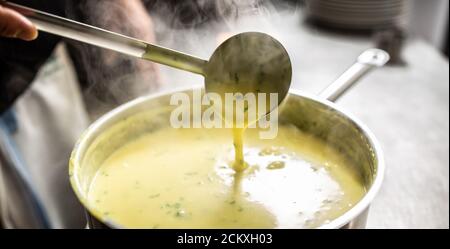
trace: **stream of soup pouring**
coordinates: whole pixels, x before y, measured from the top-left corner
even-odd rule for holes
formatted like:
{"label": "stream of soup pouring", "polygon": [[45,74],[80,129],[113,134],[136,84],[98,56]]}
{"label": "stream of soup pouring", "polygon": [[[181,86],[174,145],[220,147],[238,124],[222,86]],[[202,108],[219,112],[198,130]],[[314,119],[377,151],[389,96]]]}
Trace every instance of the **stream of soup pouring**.
{"label": "stream of soup pouring", "polygon": [[292,125],[280,125],[277,138],[270,140],[259,140],[257,129],[247,129],[244,135],[246,143],[244,154],[248,165],[245,171],[236,172],[233,168],[234,156],[229,129],[176,129],[168,127],[154,131],[126,144],[115,152],[103,163],[93,179],[88,192],[88,203],[102,219],[109,219],[125,227],[136,228],[288,228],[317,227],[334,219],[345,212],[361,199],[366,191],[359,175],[355,174],[350,164],[337,152],[326,144],[312,136],[304,133]]}
{"label": "stream of soup pouring", "polygon": [[[241,172],[246,169],[248,165],[245,160],[244,153],[244,135],[247,128],[250,124],[256,123],[261,118],[262,114],[259,113],[259,109],[258,100],[259,102],[258,92],[255,90],[254,94],[255,96],[256,103],[252,103],[246,102],[245,98],[243,99],[235,99],[236,103],[230,105],[233,112],[230,116],[225,115],[225,117],[232,118],[232,120],[228,120],[224,117],[224,121],[232,124],[233,142],[235,158],[234,162],[232,165],[233,169],[237,172]],[[238,121],[238,116],[240,116],[238,112],[242,113],[242,120]],[[249,113],[249,109],[253,109],[255,113]],[[247,89],[240,89],[244,91],[250,91]],[[263,113],[266,114],[266,110],[262,110]],[[221,112],[226,114],[226,111]],[[226,108],[227,106],[223,106]],[[269,108],[268,106],[265,108]]]}
{"label": "stream of soup pouring", "polygon": [[236,172],[240,172],[244,170],[247,166],[244,159],[244,155],[243,148],[244,144],[243,139],[245,128],[233,128],[233,143],[235,156],[235,160],[233,164],[233,167]]}

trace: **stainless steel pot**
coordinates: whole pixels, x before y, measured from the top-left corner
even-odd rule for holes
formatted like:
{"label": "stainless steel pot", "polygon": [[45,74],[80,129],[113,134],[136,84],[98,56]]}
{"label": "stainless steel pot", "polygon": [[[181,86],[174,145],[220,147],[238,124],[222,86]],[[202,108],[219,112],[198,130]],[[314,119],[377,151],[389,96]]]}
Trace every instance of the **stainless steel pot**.
{"label": "stainless steel pot", "polygon": [[[366,195],[352,208],[341,216],[319,228],[364,228],[370,204],[381,186],[384,172],[384,164],[382,152],[376,139],[367,127],[350,114],[346,112],[331,102],[336,100],[359,79],[373,68],[383,65],[390,59],[386,52],[376,49],[369,49],[362,53],[358,58],[357,62],[353,65],[317,97],[308,95],[292,89],[279,114],[279,122],[293,124],[300,129],[317,137],[333,147],[346,157],[354,166],[353,170],[358,173],[367,190]],[[88,228],[120,228],[121,226],[103,216],[99,210],[87,201],[88,188],[94,176],[101,164],[108,156],[127,142],[133,140],[141,135],[169,125],[169,119],[170,113],[175,107],[169,104],[171,93],[179,92],[175,90],[167,93],[163,93],[139,98],[123,105],[108,113],[91,125],[80,138],[74,149],[70,159],[69,173],[72,187],[78,198],[87,210]],[[193,91],[183,89],[188,94]]]}

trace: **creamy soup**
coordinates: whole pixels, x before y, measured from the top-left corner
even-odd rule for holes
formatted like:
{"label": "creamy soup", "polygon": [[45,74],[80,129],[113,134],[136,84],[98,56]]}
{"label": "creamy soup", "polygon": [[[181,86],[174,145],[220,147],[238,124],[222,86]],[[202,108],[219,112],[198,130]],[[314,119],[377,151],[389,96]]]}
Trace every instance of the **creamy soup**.
{"label": "creamy soup", "polygon": [[272,140],[260,140],[256,129],[249,129],[244,133],[245,145],[243,152],[238,158],[245,158],[246,168],[241,171],[235,171],[235,155],[232,141],[233,133],[231,129],[175,129],[168,127],[143,136],[125,145],[110,156],[99,169],[92,182],[88,192],[88,204],[95,209],[100,216],[125,227],[136,228],[308,228],[317,227],[336,218],[348,210],[360,200],[366,191],[361,178],[351,170],[351,165],[335,150],[319,140],[302,132],[293,126],[280,125],[277,138]]}

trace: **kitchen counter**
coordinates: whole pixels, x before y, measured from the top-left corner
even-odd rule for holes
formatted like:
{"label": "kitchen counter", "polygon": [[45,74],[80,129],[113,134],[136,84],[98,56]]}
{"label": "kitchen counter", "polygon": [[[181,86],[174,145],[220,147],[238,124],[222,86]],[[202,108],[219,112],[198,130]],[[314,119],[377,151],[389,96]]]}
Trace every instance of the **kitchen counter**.
{"label": "kitchen counter", "polygon": [[[387,66],[371,73],[339,100],[338,104],[354,114],[368,126],[379,140],[385,155],[386,169],[385,179],[382,189],[372,205],[368,221],[368,228],[449,228],[449,61],[424,41],[409,39],[404,47],[403,56],[406,66]],[[294,87],[316,93],[330,82],[351,63],[361,51],[370,46],[370,41],[354,39],[350,37],[334,37],[321,32],[310,36],[299,33],[298,38],[290,37],[292,46],[305,38],[311,41],[301,43],[305,47],[300,47],[293,54],[298,69],[294,78]]]}
{"label": "kitchen counter", "polygon": [[[420,40],[411,39],[406,42],[402,55],[406,66],[387,66],[372,72],[337,102],[360,119],[371,129],[380,142],[385,155],[386,169],[385,179],[382,189],[372,205],[368,221],[368,228],[449,228],[449,67],[448,60],[430,45]],[[313,93],[320,91],[350,64],[359,53],[371,45],[370,40],[338,37],[324,33],[306,34],[300,33],[296,36],[289,37],[288,44],[293,47],[297,44],[303,44],[292,55],[297,69],[294,78],[294,87]]]}
{"label": "kitchen counter", "polygon": [[408,42],[403,52],[404,58],[407,63],[406,67],[386,67],[373,73],[364,80],[339,102],[343,107],[352,112],[369,126],[380,141],[385,154],[386,168],[385,182],[377,198],[373,204],[368,223],[368,227],[379,228],[448,228],[449,224],[449,68],[448,61],[433,48],[424,42],[412,40]]}

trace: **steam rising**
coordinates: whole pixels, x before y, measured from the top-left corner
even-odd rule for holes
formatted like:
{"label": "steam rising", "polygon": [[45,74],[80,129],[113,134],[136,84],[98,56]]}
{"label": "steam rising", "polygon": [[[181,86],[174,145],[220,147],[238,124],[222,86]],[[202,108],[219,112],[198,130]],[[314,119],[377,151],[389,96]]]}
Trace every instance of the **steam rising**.
{"label": "steam rising", "polygon": [[[272,26],[268,18],[275,7],[270,1],[258,0],[186,0],[182,1],[170,0],[108,0],[86,1],[74,1],[68,5],[66,10],[68,18],[78,20],[96,26],[192,54],[207,59],[219,44],[230,35],[245,31],[265,31],[276,37],[277,28]],[[103,49],[73,41],[68,41],[68,50],[74,61],[80,81],[84,89],[84,96],[91,118],[95,118],[118,105],[137,97],[149,94],[160,90],[195,84],[201,84],[204,79],[200,76],[159,65],[146,61],[128,57]]]}

